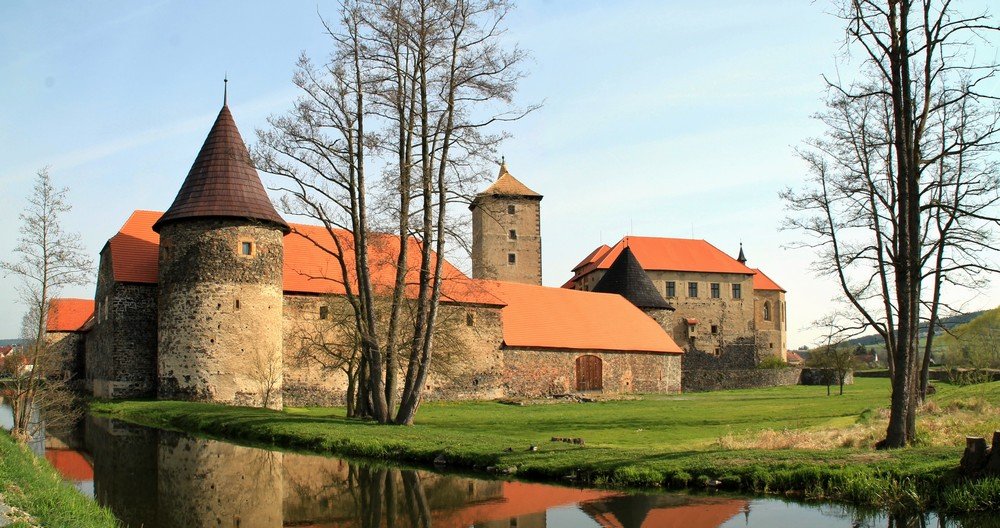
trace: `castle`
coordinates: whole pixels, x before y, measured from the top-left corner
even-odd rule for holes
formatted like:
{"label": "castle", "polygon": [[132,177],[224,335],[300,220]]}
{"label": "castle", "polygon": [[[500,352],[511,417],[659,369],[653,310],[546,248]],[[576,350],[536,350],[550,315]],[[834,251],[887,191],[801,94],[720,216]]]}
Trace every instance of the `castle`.
{"label": "castle", "polygon": [[[343,286],[354,277],[354,269],[342,270],[330,254],[337,243],[353,248],[351,232],[285,222],[270,202],[227,105],[223,106],[172,205],[165,212],[135,211],[101,250],[95,300],[55,299],[48,318],[49,337],[68,357],[67,365],[96,397],[183,399],[239,405],[342,405],[349,383],[346,369],[317,359],[315,345],[349,347],[351,342],[339,321],[348,309]],[[785,356],[785,292],[760,271],[746,267],[742,251],[736,260],[702,240],[632,237],[593,250],[573,271],[573,276],[562,288],[542,287],[540,196],[515,178],[502,163],[498,179],[472,201],[472,278],[445,261],[438,345],[425,399],[487,399],[508,396],[537,396],[586,391],[670,393],[697,387],[681,380],[688,373],[752,368],[766,354]],[[391,286],[400,239],[387,234],[374,236],[370,272],[376,285]],[[417,241],[406,241],[415,252]]]}

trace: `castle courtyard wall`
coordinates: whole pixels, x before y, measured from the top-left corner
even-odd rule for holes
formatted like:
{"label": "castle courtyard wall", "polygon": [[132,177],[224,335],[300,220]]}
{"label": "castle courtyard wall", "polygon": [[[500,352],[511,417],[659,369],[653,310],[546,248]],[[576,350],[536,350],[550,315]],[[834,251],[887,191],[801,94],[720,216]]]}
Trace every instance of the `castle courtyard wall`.
{"label": "castle courtyard wall", "polygon": [[681,391],[681,356],[673,354],[600,351],[530,349],[526,348],[503,348],[504,379],[503,390],[509,396],[542,397],[576,392],[576,359],[584,355],[598,356],[602,362],[603,392],[615,394],[632,393],[676,393]]}
{"label": "castle courtyard wall", "polygon": [[[338,296],[298,295],[285,295],[283,320],[284,364],[283,392],[286,405],[299,406],[344,405],[348,384],[346,372],[337,365],[338,360],[315,346],[321,342],[334,349],[334,353],[341,355],[349,351],[343,344],[353,342],[353,316],[346,298]],[[498,346],[502,339],[500,307],[465,305],[442,303],[439,307],[437,327],[435,331],[432,369],[423,392],[423,400],[493,399],[503,395],[501,357]],[[321,318],[321,309],[325,307],[326,320]],[[402,383],[404,373],[401,369],[398,376]],[[401,354],[407,355],[409,350],[401,350]]]}

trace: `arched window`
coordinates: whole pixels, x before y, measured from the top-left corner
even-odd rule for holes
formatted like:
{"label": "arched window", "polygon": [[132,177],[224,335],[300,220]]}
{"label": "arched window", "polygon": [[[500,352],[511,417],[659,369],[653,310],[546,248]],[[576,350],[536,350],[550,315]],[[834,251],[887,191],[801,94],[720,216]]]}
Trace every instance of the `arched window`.
{"label": "arched window", "polygon": [[603,386],[602,369],[602,359],[593,355],[582,355],[576,359],[576,390],[583,391],[602,390]]}
{"label": "arched window", "polygon": [[764,302],[763,311],[763,320],[768,321],[772,320],[771,319],[771,309],[769,301]]}

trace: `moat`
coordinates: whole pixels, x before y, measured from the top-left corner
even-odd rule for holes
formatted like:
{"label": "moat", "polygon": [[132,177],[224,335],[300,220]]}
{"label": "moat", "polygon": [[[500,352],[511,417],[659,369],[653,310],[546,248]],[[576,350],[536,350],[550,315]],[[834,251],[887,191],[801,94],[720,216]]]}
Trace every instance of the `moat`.
{"label": "moat", "polygon": [[[577,488],[469,476],[243,446],[91,416],[70,431],[48,431],[48,435],[33,442],[32,448],[51,462],[78,490],[110,508],[127,527],[222,527],[261,528],[291,526],[330,527],[519,527],[558,528],[581,527],[750,527],[791,526],[842,527],[891,527],[912,526],[965,527],[1000,526],[994,515],[983,518],[947,519],[931,514],[900,517],[828,503],[803,503],[771,497],[746,497],[716,494],[642,493]],[[9,427],[9,408],[0,406],[0,426]]]}

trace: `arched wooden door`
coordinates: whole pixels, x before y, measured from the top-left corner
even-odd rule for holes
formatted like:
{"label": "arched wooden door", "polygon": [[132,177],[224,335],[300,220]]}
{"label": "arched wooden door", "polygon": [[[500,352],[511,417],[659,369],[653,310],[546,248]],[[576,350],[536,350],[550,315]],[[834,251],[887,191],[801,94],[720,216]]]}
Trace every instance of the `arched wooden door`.
{"label": "arched wooden door", "polygon": [[603,390],[602,361],[599,357],[592,355],[584,355],[576,358],[576,390],[582,391]]}

